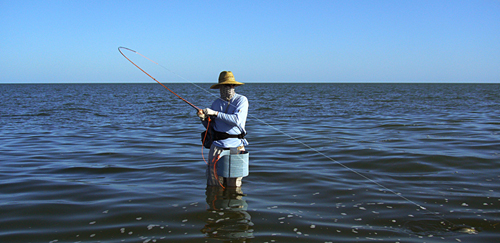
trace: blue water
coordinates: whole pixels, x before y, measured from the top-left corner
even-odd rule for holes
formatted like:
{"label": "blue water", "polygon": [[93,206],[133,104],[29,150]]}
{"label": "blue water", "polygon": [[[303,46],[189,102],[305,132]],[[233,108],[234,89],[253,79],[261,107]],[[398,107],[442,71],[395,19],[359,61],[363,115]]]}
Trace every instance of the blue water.
{"label": "blue water", "polygon": [[[247,84],[236,89],[249,98],[250,114],[247,123],[250,157],[250,175],[244,179],[241,190],[206,188],[200,136],[203,129],[193,109],[159,85],[150,84],[2,84],[0,90],[0,242],[360,242],[497,242],[500,237],[500,84]],[[217,94],[208,84],[167,84],[170,88],[200,108],[208,106]]]}

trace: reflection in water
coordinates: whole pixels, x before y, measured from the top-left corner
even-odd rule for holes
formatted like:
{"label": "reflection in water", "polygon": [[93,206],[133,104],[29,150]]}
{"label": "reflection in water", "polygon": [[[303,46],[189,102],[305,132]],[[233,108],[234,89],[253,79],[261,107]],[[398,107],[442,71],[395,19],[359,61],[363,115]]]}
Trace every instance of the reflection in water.
{"label": "reflection in water", "polygon": [[223,240],[240,240],[242,241],[249,238],[253,238],[253,224],[251,221],[251,217],[247,211],[248,205],[243,198],[245,196],[240,187],[236,188],[228,188],[224,189],[218,186],[208,186],[206,190],[206,199],[209,209],[207,210],[206,225],[201,231],[209,238],[213,238]]}

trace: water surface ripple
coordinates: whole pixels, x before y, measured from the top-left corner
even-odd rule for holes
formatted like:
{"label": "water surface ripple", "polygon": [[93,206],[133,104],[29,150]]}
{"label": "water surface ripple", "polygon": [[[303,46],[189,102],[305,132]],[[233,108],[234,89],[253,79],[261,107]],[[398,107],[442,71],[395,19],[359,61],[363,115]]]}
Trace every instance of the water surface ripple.
{"label": "water surface ripple", "polygon": [[[236,89],[250,99],[250,111],[247,126],[251,160],[250,176],[245,178],[242,189],[206,188],[199,136],[202,130],[194,110],[157,84],[44,84],[0,85],[0,242],[13,242],[292,242],[497,242],[500,237],[500,97],[498,84],[247,84]],[[190,84],[169,84],[170,88],[199,107],[208,106],[214,97]],[[208,91],[210,84],[199,84]]]}

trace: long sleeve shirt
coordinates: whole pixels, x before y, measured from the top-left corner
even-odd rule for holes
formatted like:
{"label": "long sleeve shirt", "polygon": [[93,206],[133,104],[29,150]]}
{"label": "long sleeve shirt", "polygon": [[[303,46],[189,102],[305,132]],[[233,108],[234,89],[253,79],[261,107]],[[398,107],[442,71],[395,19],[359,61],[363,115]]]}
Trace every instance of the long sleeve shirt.
{"label": "long sleeve shirt", "polygon": [[[231,135],[237,135],[242,133],[246,133],[245,126],[248,113],[248,109],[249,105],[248,100],[244,95],[235,94],[233,98],[229,102],[223,100],[219,98],[215,100],[212,104],[210,108],[215,111],[218,111],[218,114],[212,122],[216,131],[223,132],[227,133]],[[227,148],[231,148],[248,145],[248,141],[246,139],[232,138],[228,138],[226,139],[214,141],[214,145],[218,147]],[[206,126],[206,120],[203,124]]]}

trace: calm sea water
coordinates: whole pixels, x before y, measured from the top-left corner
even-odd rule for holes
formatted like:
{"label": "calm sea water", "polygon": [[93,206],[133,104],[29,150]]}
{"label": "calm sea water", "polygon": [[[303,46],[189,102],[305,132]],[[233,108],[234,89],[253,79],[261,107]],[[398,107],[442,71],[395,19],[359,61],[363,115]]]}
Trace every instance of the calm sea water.
{"label": "calm sea water", "polygon": [[[206,188],[200,138],[203,129],[193,109],[157,84],[25,84],[0,86],[0,242],[358,242],[497,242],[500,237],[500,84],[248,84],[237,88],[237,92],[246,95],[250,102],[250,116],[247,123],[250,157],[250,177],[244,177],[242,190],[223,190],[219,188]],[[168,84],[171,89],[201,108],[208,106],[217,94],[208,84]]]}

